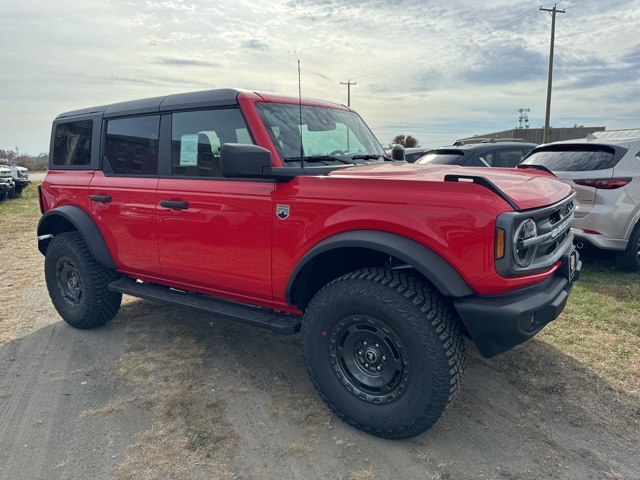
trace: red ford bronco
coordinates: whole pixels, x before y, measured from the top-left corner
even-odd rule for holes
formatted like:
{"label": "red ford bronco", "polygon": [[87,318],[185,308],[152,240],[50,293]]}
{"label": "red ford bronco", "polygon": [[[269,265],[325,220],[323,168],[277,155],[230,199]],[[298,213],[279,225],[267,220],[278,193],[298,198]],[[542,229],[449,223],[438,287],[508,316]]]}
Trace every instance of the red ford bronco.
{"label": "red ford bronco", "polygon": [[532,337],[562,312],[582,265],[572,245],[573,188],[540,169],[506,170],[408,164],[390,159],[361,118],[349,108],[323,101],[232,89],[221,89],[125,102],[64,113],[53,121],[49,170],[39,190],[42,214],[37,233],[50,297],[62,318],[76,328],[92,328],[106,323],[117,315],[123,294],[191,308],[285,334],[301,333],[306,367],[320,396],[338,416],[353,426],[385,438],[408,438],[434,425],[458,393],[465,368],[464,335],[470,338],[484,357],[494,356]]}

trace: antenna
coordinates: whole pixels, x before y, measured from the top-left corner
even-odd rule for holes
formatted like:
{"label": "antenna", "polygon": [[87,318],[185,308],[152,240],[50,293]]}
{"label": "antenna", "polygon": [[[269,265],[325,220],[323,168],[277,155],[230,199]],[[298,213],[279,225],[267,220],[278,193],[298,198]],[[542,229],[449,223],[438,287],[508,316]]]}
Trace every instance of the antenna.
{"label": "antenna", "polygon": [[300,150],[301,168],[304,169],[304,152],[302,134],[302,110],[301,87],[301,76],[300,61],[298,58],[298,75],[299,97],[299,118],[300,140]]}

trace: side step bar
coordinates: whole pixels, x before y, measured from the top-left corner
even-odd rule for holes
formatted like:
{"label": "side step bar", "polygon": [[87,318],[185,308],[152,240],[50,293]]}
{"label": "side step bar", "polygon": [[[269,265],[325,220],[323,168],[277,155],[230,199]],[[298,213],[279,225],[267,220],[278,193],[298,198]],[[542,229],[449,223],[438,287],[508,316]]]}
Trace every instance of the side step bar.
{"label": "side step bar", "polygon": [[249,306],[204,295],[172,289],[168,287],[146,283],[141,283],[128,278],[124,278],[109,283],[109,290],[137,297],[170,305],[189,308],[214,315],[222,318],[263,328],[279,334],[294,334],[300,331],[302,318],[296,315],[283,313],[264,308]]}

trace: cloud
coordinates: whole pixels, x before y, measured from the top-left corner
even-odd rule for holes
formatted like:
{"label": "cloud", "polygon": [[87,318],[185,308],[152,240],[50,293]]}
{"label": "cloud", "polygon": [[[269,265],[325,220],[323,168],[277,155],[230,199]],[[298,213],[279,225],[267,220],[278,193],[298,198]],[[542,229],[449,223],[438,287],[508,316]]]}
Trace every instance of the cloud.
{"label": "cloud", "polygon": [[265,43],[257,39],[252,39],[246,41],[242,44],[244,48],[252,50],[264,51],[268,51],[269,49],[268,45]]}
{"label": "cloud", "polygon": [[[351,81],[351,103],[384,141],[398,134],[413,134],[426,146],[438,134],[448,143],[457,137],[510,128],[517,123],[517,108],[531,108],[531,122],[544,118],[549,47],[550,17],[538,8],[551,2],[496,0],[450,0],[444,3],[419,0],[293,0],[274,2],[251,0],[110,0],[102,2],[33,0],[11,3],[0,17],[0,85],[0,147],[39,152],[48,149],[50,121],[57,113],[85,106],[200,89],[231,86],[298,95],[297,60],[301,62],[303,95],[347,104],[347,89],[341,82]],[[640,0],[609,0],[605,3],[567,0],[557,4],[568,13],[558,15],[552,123],[628,124],[629,128],[640,127],[640,85],[636,72],[640,59],[640,41],[636,33],[640,16]]]}
{"label": "cloud", "polygon": [[153,63],[170,66],[183,67],[209,67],[220,68],[221,64],[208,61],[199,60],[193,59],[169,58],[158,58],[153,60]]}

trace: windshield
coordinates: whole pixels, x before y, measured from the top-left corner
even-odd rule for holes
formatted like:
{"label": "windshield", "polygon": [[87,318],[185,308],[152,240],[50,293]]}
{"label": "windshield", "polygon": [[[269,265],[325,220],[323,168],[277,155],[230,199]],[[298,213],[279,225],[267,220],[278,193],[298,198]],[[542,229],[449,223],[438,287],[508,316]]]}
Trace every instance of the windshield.
{"label": "windshield", "polygon": [[438,153],[434,152],[430,153],[428,152],[423,155],[416,163],[421,164],[438,164],[459,165],[463,162],[463,152],[455,152]]}
{"label": "windshield", "polygon": [[258,102],[255,106],[280,157],[286,162],[300,162],[301,156],[305,160],[315,161],[323,163],[368,163],[372,161],[384,161],[385,152],[373,134],[359,116],[353,112],[325,107],[302,106],[294,104],[285,104]]}

